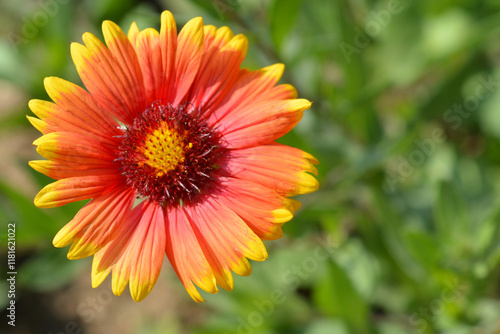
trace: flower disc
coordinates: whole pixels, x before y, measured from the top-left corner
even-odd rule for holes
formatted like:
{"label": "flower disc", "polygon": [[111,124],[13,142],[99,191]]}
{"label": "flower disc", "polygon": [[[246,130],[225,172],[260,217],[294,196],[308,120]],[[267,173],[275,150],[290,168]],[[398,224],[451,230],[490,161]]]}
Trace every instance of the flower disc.
{"label": "flower disc", "polygon": [[162,105],[156,102],[142,114],[134,120],[133,126],[125,129],[120,148],[119,159],[127,184],[135,188],[140,196],[159,202],[164,206],[169,205],[173,206],[183,203],[193,203],[202,194],[207,191],[212,179],[211,173],[217,169],[217,160],[224,152],[220,144],[220,134],[209,126],[203,119],[200,112],[185,105],[176,108],[171,105]]}

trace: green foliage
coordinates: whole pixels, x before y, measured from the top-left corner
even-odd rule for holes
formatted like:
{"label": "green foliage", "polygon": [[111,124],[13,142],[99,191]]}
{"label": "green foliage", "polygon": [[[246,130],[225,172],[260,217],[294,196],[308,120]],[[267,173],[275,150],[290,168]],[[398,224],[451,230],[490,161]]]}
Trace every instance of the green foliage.
{"label": "green foliage", "polygon": [[302,0],[274,0],[272,5],[270,9],[270,18],[271,34],[274,44],[278,50],[281,50],[282,45],[285,38],[289,35],[290,31],[296,23],[297,17],[302,4]]}
{"label": "green foliage", "polygon": [[[12,0],[1,3],[3,37],[0,41],[0,81],[22,97],[0,110],[0,146],[10,144],[4,139],[21,132],[29,143],[37,137],[26,120],[28,98],[49,99],[43,89],[43,77],[55,75],[80,84],[69,53],[70,41],[79,41],[82,33],[89,30],[100,37],[101,20],[112,19],[126,30],[134,19],[141,28],[159,25],[159,9],[172,9],[180,29],[190,17],[202,16],[207,24],[224,25],[249,37],[249,50],[243,66],[255,69],[279,62],[287,65],[282,82],[294,84],[300,96],[313,101],[312,109],[305,112],[302,122],[279,142],[306,150],[318,158],[320,191],[297,198],[304,204],[293,220],[284,226],[284,239],[266,243],[270,256],[264,263],[252,263],[254,273],[249,277],[235,277],[235,291],[205,296],[209,303],[199,305],[187,301],[191,313],[200,321],[183,321],[179,314],[177,323],[142,321],[134,330],[138,333],[302,333],[307,334],[498,333],[500,308],[500,76],[499,48],[500,7],[497,1],[412,1],[232,0],[146,1],[86,0],[64,4],[29,38],[23,33],[42,3],[30,0],[25,8]],[[27,170],[26,159],[40,159],[30,146],[12,160],[25,178],[24,185],[13,182],[8,175],[0,173],[0,220],[17,222],[17,250],[23,260],[18,269],[20,290],[50,293],[71,283],[77,275],[90,275],[83,262],[66,260],[66,249],[52,249],[51,242],[57,230],[67,223],[84,203],[44,211],[33,206],[34,193],[51,180]],[[179,281],[173,279],[171,283],[188,300]],[[0,232],[1,247],[7,238],[5,229]]]}
{"label": "green foliage", "polygon": [[347,274],[333,261],[329,263],[327,275],[323,279],[319,281],[315,288],[315,302],[319,310],[330,316],[342,319],[348,324],[352,332],[359,333],[369,333],[368,320],[369,309],[367,304],[359,294]]}

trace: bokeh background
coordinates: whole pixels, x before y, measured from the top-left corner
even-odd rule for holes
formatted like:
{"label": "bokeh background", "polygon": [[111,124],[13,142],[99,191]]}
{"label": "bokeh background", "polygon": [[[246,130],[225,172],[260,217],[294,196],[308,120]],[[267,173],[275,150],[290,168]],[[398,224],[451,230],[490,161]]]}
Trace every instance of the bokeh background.
{"label": "bokeh background", "polygon": [[[17,223],[17,255],[16,328],[7,325],[6,311],[7,299],[6,268],[0,275],[1,333],[156,333],[243,334],[258,333],[309,334],[500,333],[500,2],[493,0],[325,0],[154,0],[148,1],[126,0],[0,0],[0,186],[1,252],[6,259],[7,222]],[[84,203],[44,211],[31,204],[36,191],[51,180],[29,169],[26,161],[38,158],[31,144],[39,135],[26,121],[28,99],[49,99],[43,88],[43,77],[56,76],[81,84],[70,58],[69,45],[88,30],[101,38],[101,22],[107,18],[116,22],[126,31],[133,20],[142,28],[159,26],[160,12],[167,8],[174,13],[179,29],[192,17],[203,16],[206,24],[226,25],[249,38],[249,52],[243,66],[255,69],[279,62],[287,64],[283,81],[295,85],[300,96],[315,102],[300,124],[280,141],[313,153],[319,160],[320,191],[299,198],[304,206],[284,229],[285,235],[281,240],[266,243],[270,256],[266,262],[253,264],[254,273],[248,277],[235,277],[235,290],[214,295],[204,294],[208,302],[199,305],[192,301],[166,261],[160,279],[149,297],[137,305],[127,291],[120,297],[112,296],[109,277],[97,290],[90,287],[90,260],[67,261],[67,249],[55,249],[50,242],[55,234]]]}

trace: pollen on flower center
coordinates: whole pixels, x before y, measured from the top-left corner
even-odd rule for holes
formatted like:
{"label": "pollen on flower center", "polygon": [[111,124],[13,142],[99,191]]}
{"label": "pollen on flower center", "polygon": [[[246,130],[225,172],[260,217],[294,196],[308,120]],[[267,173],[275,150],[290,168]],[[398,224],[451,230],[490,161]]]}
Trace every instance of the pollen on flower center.
{"label": "pollen on flower center", "polygon": [[119,151],[119,157],[115,160],[121,164],[122,173],[125,177],[127,184],[133,187],[141,197],[147,198],[165,205],[175,206],[181,203],[188,203],[195,202],[201,194],[206,193],[213,179],[211,174],[218,168],[217,161],[225,153],[221,143],[221,136],[217,131],[209,126],[201,115],[201,111],[183,105],[178,107],[156,103],[136,117],[132,126],[125,128]]}
{"label": "pollen on flower center", "polygon": [[170,171],[176,168],[179,164],[184,162],[185,158],[185,147],[182,136],[176,131],[169,128],[167,122],[163,122],[153,133],[147,135],[145,139],[145,144],[141,149],[142,153],[145,158],[144,164],[146,163],[150,166],[157,169],[157,177],[163,176]]}

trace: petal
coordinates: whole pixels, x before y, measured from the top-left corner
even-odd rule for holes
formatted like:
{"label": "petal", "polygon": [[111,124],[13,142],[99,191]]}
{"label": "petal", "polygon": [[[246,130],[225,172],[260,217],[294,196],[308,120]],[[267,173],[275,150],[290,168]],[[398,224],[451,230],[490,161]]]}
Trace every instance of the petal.
{"label": "petal", "polygon": [[[60,248],[65,247],[74,242],[76,237],[81,234],[84,236],[80,241],[91,244],[93,248],[103,247],[107,242],[108,236],[113,233],[114,227],[121,222],[125,213],[131,209],[135,198],[135,193],[123,187],[119,187],[103,195],[97,197],[93,199],[82,208],[69,223],[64,226],[55,236],[53,242],[54,246]],[[94,253],[83,256],[77,256],[76,246],[72,248],[68,257],[72,259],[77,258],[81,258],[92,255]]]}
{"label": "petal", "polygon": [[143,77],[139,63],[137,53],[127,37],[120,27],[113,22],[109,21],[104,21],[102,26],[104,38],[107,46],[116,61],[118,66],[122,69],[131,90],[126,93],[128,93],[127,97],[134,96],[134,100],[141,106],[147,104]]}
{"label": "petal", "polygon": [[[131,210],[126,211],[124,216],[120,223],[116,225],[112,233],[112,237],[108,243],[100,250],[95,254],[97,255],[94,259],[92,276],[99,280],[103,277],[100,276],[103,275],[110,269],[114,268],[119,261],[122,255],[125,253],[126,247],[143,214],[142,210],[147,203],[143,202]],[[127,281],[120,285],[120,290],[115,290],[115,295],[118,292],[122,293],[124,290],[128,281],[128,276]],[[117,273],[114,279],[117,279]]]}
{"label": "petal", "polygon": [[227,45],[233,38],[234,34],[229,27],[225,26],[218,29],[212,25],[204,26],[204,57],[205,55],[209,58],[219,51],[221,49]]}
{"label": "petal", "polygon": [[127,34],[127,38],[128,38],[131,44],[135,49],[136,46],[136,41],[138,36],[140,32],[136,22],[133,22],[131,25]]}
{"label": "petal", "polygon": [[173,102],[173,97],[175,89],[176,83],[175,79],[176,63],[177,37],[177,29],[175,20],[171,12],[167,11],[164,11],[161,16],[161,22],[160,37],[163,73],[163,88],[162,99],[167,102]]}
{"label": "petal", "polygon": [[[221,82],[212,76],[221,77],[227,77],[228,67],[228,63],[222,61],[225,55],[226,59],[228,54],[235,50],[229,50],[223,54],[221,50],[229,44],[233,39],[234,33],[227,27],[222,27],[218,29],[214,26],[204,26],[204,33],[203,56],[199,71],[189,95],[190,96],[186,98],[198,108],[204,101],[209,100],[209,96],[200,96],[204,89],[213,90],[212,84],[219,86],[226,83]],[[243,43],[247,39],[243,37],[235,40],[235,42]],[[236,76],[239,72],[239,63],[238,67],[231,72]],[[203,104],[204,110],[208,109],[206,104]],[[234,49],[237,43],[233,43],[233,49]],[[246,46],[244,51],[246,52]]]}
{"label": "petal", "polygon": [[140,32],[136,42],[136,48],[139,61],[144,77],[144,83],[148,100],[153,102],[162,99],[164,89],[165,75],[163,71],[162,58],[159,33],[155,29],[149,28]]}
{"label": "petal", "polygon": [[117,170],[117,166],[112,164],[116,156],[109,147],[105,146],[99,142],[78,134],[67,132],[53,132],[39,138],[32,143],[37,146],[37,152],[47,159],[63,163],[69,166],[95,165],[104,166]]}
{"label": "petal", "polygon": [[116,185],[124,182],[121,175],[105,174],[106,175],[77,177],[69,178],[57,181],[46,186],[38,193],[34,200],[35,206],[42,208],[50,208],[64,205],[73,202],[92,198],[100,195]]}
{"label": "petal", "polygon": [[284,64],[277,64],[260,69],[257,71],[251,71],[244,69],[240,70],[236,82],[230,86],[224,95],[224,99],[219,103],[215,105],[208,111],[215,120],[220,120],[232,111],[246,106],[254,102],[262,96],[262,94],[266,92],[275,86],[283,74],[284,68]]}
{"label": "petal", "polygon": [[90,33],[85,33],[82,38],[87,47],[77,43],[71,43],[71,54],[78,72],[83,82],[91,94],[102,107],[123,123],[127,124],[131,124],[137,114],[143,112],[145,108],[145,100],[139,93],[141,89],[128,80],[128,78],[111,53],[99,39]]}
{"label": "petal", "polygon": [[265,101],[253,104],[241,110],[237,113],[233,113],[222,122],[218,123],[229,148],[245,148],[260,145],[268,144],[287,133],[299,122],[302,117],[303,111],[311,107],[311,103],[304,99],[295,99],[291,100],[283,100]]}
{"label": "petal", "polygon": [[65,122],[77,126],[82,130],[99,136],[108,138],[118,134],[117,124],[116,120],[95,101],[94,97],[82,88],[72,83],[56,77],[47,77],[44,81],[45,88],[48,94],[58,107],[52,110],[48,107],[47,103],[43,104],[36,100],[30,101],[30,107],[33,112],[41,118],[46,117],[56,125],[61,127]]}
{"label": "petal", "polygon": [[137,261],[136,270],[131,270],[130,285],[130,289],[132,297],[136,302],[143,300],[150,292],[154,286],[159,276],[165,254],[165,226],[163,210],[161,206],[156,204],[148,207],[145,212],[134,234],[129,246],[132,251],[131,261]]}
{"label": "petal", "polygon": [[[112,136],[112,132],[116,127],[117,124],[110,126],[111,131],[102,129],[92,124],[92,121],[88,122],[82,117],[78,117],[82,114],[69,112],[63,109],[56,104],[47,101],[39,100],[29,100],[29,108],[48,125],[44,128],[46,133],[55,132],[72,132],[88,136],[112,146],[116,145],[116,139]],[[116,130],[114,134],[119,134]]]}
{"label": "petal", "polygon": [[58,131],[56,129],[48,125],[46,122],[34,117],[28,116],[26,116],[29,122],[39,131],[43,134],[46,134],[54,131]]}
{"label": "petal", "polygon": [[226,178],[221,182],[223,195],[219,196],[220,202],[239,215],[258,237],[264,240],[271,240],[280,238],[282,234],[281,226],[286,222],[292,219],[294,213],[300,206],[300,202],[281,196],[271,189],[250,181],[231,178]]}
{"label": "petal", "polygon": [[[102,204],[103,201],[96,202],[88,208],[82,211],[82,215],[76,215],[74,224],[81,228],[74,228],[71,234],[60,241],[61,244],[70,240],[69,237],[72,237],[72,244],[68,253],[68,259],[78,259],[87,257],[93,255],[102,248],[115,237],[116,226],[122,222],[126,213],[130,211],[135,199],[135,191],[119,189],[114,194],[109,195],[110,199],[107,199],[106,204]],[[54,239],[54,242],[60,240]],[[87,228],[82,228],[87,225]],[[64,234],[64,231],[59,232]]]}
{"label": "petal", "polygon": [[211,267],[201,248],[191,225],[191,221],[182,208],[169,210],[167,214],[166,245],[166,253],[172,266],[189,294],[195,301],[200,302],[205,301],[196,289],[195,284],[204,290],[213,293],[219,292],[216,286],[216,280]]}
{"label": "petal", "polygon": [[158,278],[163,261],[165,249],[165,225],[163,209],[159,204],[148,202],[143,202],[135,208],[128,218],[129,222],[125,224],[128,228],[127,234],[125,238],[115,239],[110,242],[103,254],[100,254],[100,261],[95,266],[97,271],[95,276],[97,280],[101,279],[98,273],[102,274],[109,270],[109,266],[103,265],[109,252],[115,250],[119,250],[119,255],[114,259],[112,271],[113,271],[112,287],[113,291],[116,295],[120,295],[124,290],[128,282],[132,298],[137,302],[143,300],[150,292],[154,286]]}
{"label": "petal", "polygon": [[118,171],[109,165],[68,164],[54,161],[44,160],[35,160],[33,161],[29,161],[29,165],[34,169],[39,172],[52,178],[58,180],[66,178],[75,177],[108,174],[116,173]]}
{"label": "petal", "polygon": [[[229,267],[224,261],[210,246],[207,242],[205,242],[201,233],[195,222],[200,219],[197,212],[192,208],[186,206],[183,209],[185,213],[191,224],[193,230],[204,255],[212,269],[217,284],[228,291],[232,291],[234,284],[233,278]],[[191,293],[191,290],[188,290],[188,293]],[[198,298],[194,299],[198,301]]]}
{"label": "petal", "polygon": [[[206,247],[204,251],[207,258],[211,257],[215,257],[222,266],[223,269],[229,268],[239,275],[249,275],[251,272],[251,268],[246,258],[261,262],[267,258],[267,252],[261,240],[245,223],[242,219],[231,210],[213,198],[205,198],[204,203],[200,203],[186,210],[189,214],[194,224],[193,228],[198,239],[201,245]],[[220,270],[215,270],[215,274],[220,273]]]}
{"label": "petal", "polygon": [[112,270],[112,266],[110,266],[102,270],[99,270],[99,265],[101,261],[103,255],[104,255],[107,248],[105,247],[97,252],[94,256],[92,264],[92,270],[91,274],[92,286],[94,288],[98,287],[106,278]]}
{"label": "petal", "polygon": [[230,158],[225,161],[222,166],[228,173],[234,177],[258,183],[269,188],[273,189],[279,194],[285,196],[293,196],[313,192],[317,190],[319,186],[318,182],[311,173],[317,176],[317,170],[314,165],[319,162],[311,155],[298,149],[277,143],[254,147],[246,149],[231,151]]}
{"label": "petal", "polygon": [[[221,43],[219,40],[223,41],[233,33],[227,33],[228,28],[220,28],[217,32],[212,43],[207,45],[206,41],[203,59],[199,72],[191,91],[189,100],[197,108],[201,106],[205,109],[209,109],[214,104],[225,96],[224,87],[231,86],[239,73],[241,63],[245,57],[248,47],[248,41],[246,37],[242,35],[235,36],[230,41]],[[221,49],[220,43],[223,45]]]}
{"label": "petal", "polygon": [[183,100],[186,94],[190,88],[198,72],[201,62],[203,51],[204,34],[203,29],[203,21],[201,17],[197,17],[187,22],[180,32],[177,39],[176,60],[176,77],[177,89],[175,94],[174,105],[180,104]]}

